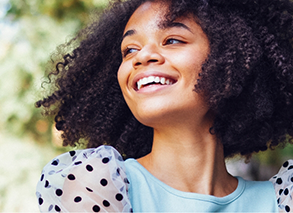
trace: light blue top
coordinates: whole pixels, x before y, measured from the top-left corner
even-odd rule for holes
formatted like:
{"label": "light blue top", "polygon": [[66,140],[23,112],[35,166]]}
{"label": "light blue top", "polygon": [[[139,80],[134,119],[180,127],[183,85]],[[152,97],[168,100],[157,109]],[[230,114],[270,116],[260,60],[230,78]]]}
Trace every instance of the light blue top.
{"label": "light blue top", "polygon": [[293,208],[293,160],[289,160],[284,163],[279,172],[270,179],[270,182],[264,182],[246,181],[238,177],[238,186],[234,192],[227,196],[220,198],[212,196],[179,191],[163,183],[152,175],[141,165],[135,159],[130,159],[123,161],[122,157],[117,150],[110,146],[98,146],[100,147],[71,151],[58,156],[48,163],[44,168],[37,186],[36,194],[39,206],[41,212],[106,212],[110,213],[117,212],[179,212],[276,212],[292,212]]}
{"label": "light blue top", "polygon": [[129,193],[130,202],[132,203],[133,212],[279,212],[275,191],[272,183],[268,181],[247,181],[239,177],[238,177],[238,186],[234,192],[224,197],[220,197],[180,191],[173,188],[165,184],[156,178],[134,159],[128,159],[125,162],[127,176],[130,182]]}

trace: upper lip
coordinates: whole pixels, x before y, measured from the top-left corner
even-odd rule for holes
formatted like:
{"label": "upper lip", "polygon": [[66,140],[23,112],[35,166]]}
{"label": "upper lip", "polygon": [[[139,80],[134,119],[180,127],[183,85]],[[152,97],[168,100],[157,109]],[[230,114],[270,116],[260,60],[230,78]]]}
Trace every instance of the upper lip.
{"label": "upper lip", "polygon": [[145,78],[146,77],[152,76],[157,77],[157,76],[159,77],[163,77],[167,79],[172,80],[173,83],[177,82],[178,78],[177,76],[172,75],[164,73],[157,71],[146,71],[148,72],[143,72],[136,75],[133,79],[132,83],[132,87],[136,90],[137,90],[137,82],[141,79]]}

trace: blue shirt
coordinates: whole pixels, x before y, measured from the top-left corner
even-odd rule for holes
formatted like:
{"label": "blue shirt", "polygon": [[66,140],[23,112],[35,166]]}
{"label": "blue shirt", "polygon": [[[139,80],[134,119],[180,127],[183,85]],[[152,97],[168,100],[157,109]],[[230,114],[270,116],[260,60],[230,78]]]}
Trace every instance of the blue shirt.
{"label": "blue shirt", "polygon": [[134,159],[127,159],[125,163],[127,175],[130,183],[129,191],[128,191],[131,204],[132,204],[133,212],[278,212],[278,206],[274,188],[272,183],[268,181],[247,181],[239,177],[238,177],[238,186],[234,192],[224,197],[216,197],[211,195],[207,195],[180,191],[173,188],[165,184],[156,178]]}

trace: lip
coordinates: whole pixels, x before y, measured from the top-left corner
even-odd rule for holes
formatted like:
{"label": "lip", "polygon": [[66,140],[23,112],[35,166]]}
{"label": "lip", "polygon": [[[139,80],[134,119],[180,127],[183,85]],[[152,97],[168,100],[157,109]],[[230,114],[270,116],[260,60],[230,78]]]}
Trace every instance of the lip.
{"label": "lip", "polygon": [[[178,78],[177,76],[172,75],[156,71],[149,71],[141,73],[137,74],[133,79],[131,87],[136,91],[138,91],[137,88],[137,83],[140,79],[151,76],[159,77],[163,77],[167,79],[171,79],[174,83],[175,84],[177,82]],[[161,85],[164,86],[171,86],[169,85]]]}

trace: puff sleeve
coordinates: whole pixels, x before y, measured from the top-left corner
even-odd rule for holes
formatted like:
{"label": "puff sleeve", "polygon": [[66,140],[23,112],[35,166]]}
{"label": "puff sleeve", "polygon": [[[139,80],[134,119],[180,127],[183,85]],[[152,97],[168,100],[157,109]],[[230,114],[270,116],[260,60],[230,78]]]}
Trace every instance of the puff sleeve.
{"label": "puff sleeve", "polygon": [[293,212],[293,198],[292,200],[293,192],[293,160],[287,160],[283,165],[277,174],[270,179],[274,186],[276,194],[279,210],[281,212]]}
{"label": "puff sleeve", "polygon": [[107,146],[99,146],[101,147],[68,152],[57,157],[47,164],[44,168],[40,179],[37,185],[37,190],[36,194],[41,212],[132,212],[131,205],[128,196],[128,180],[125,171],[124,162],[121,156],[113,147]]}

